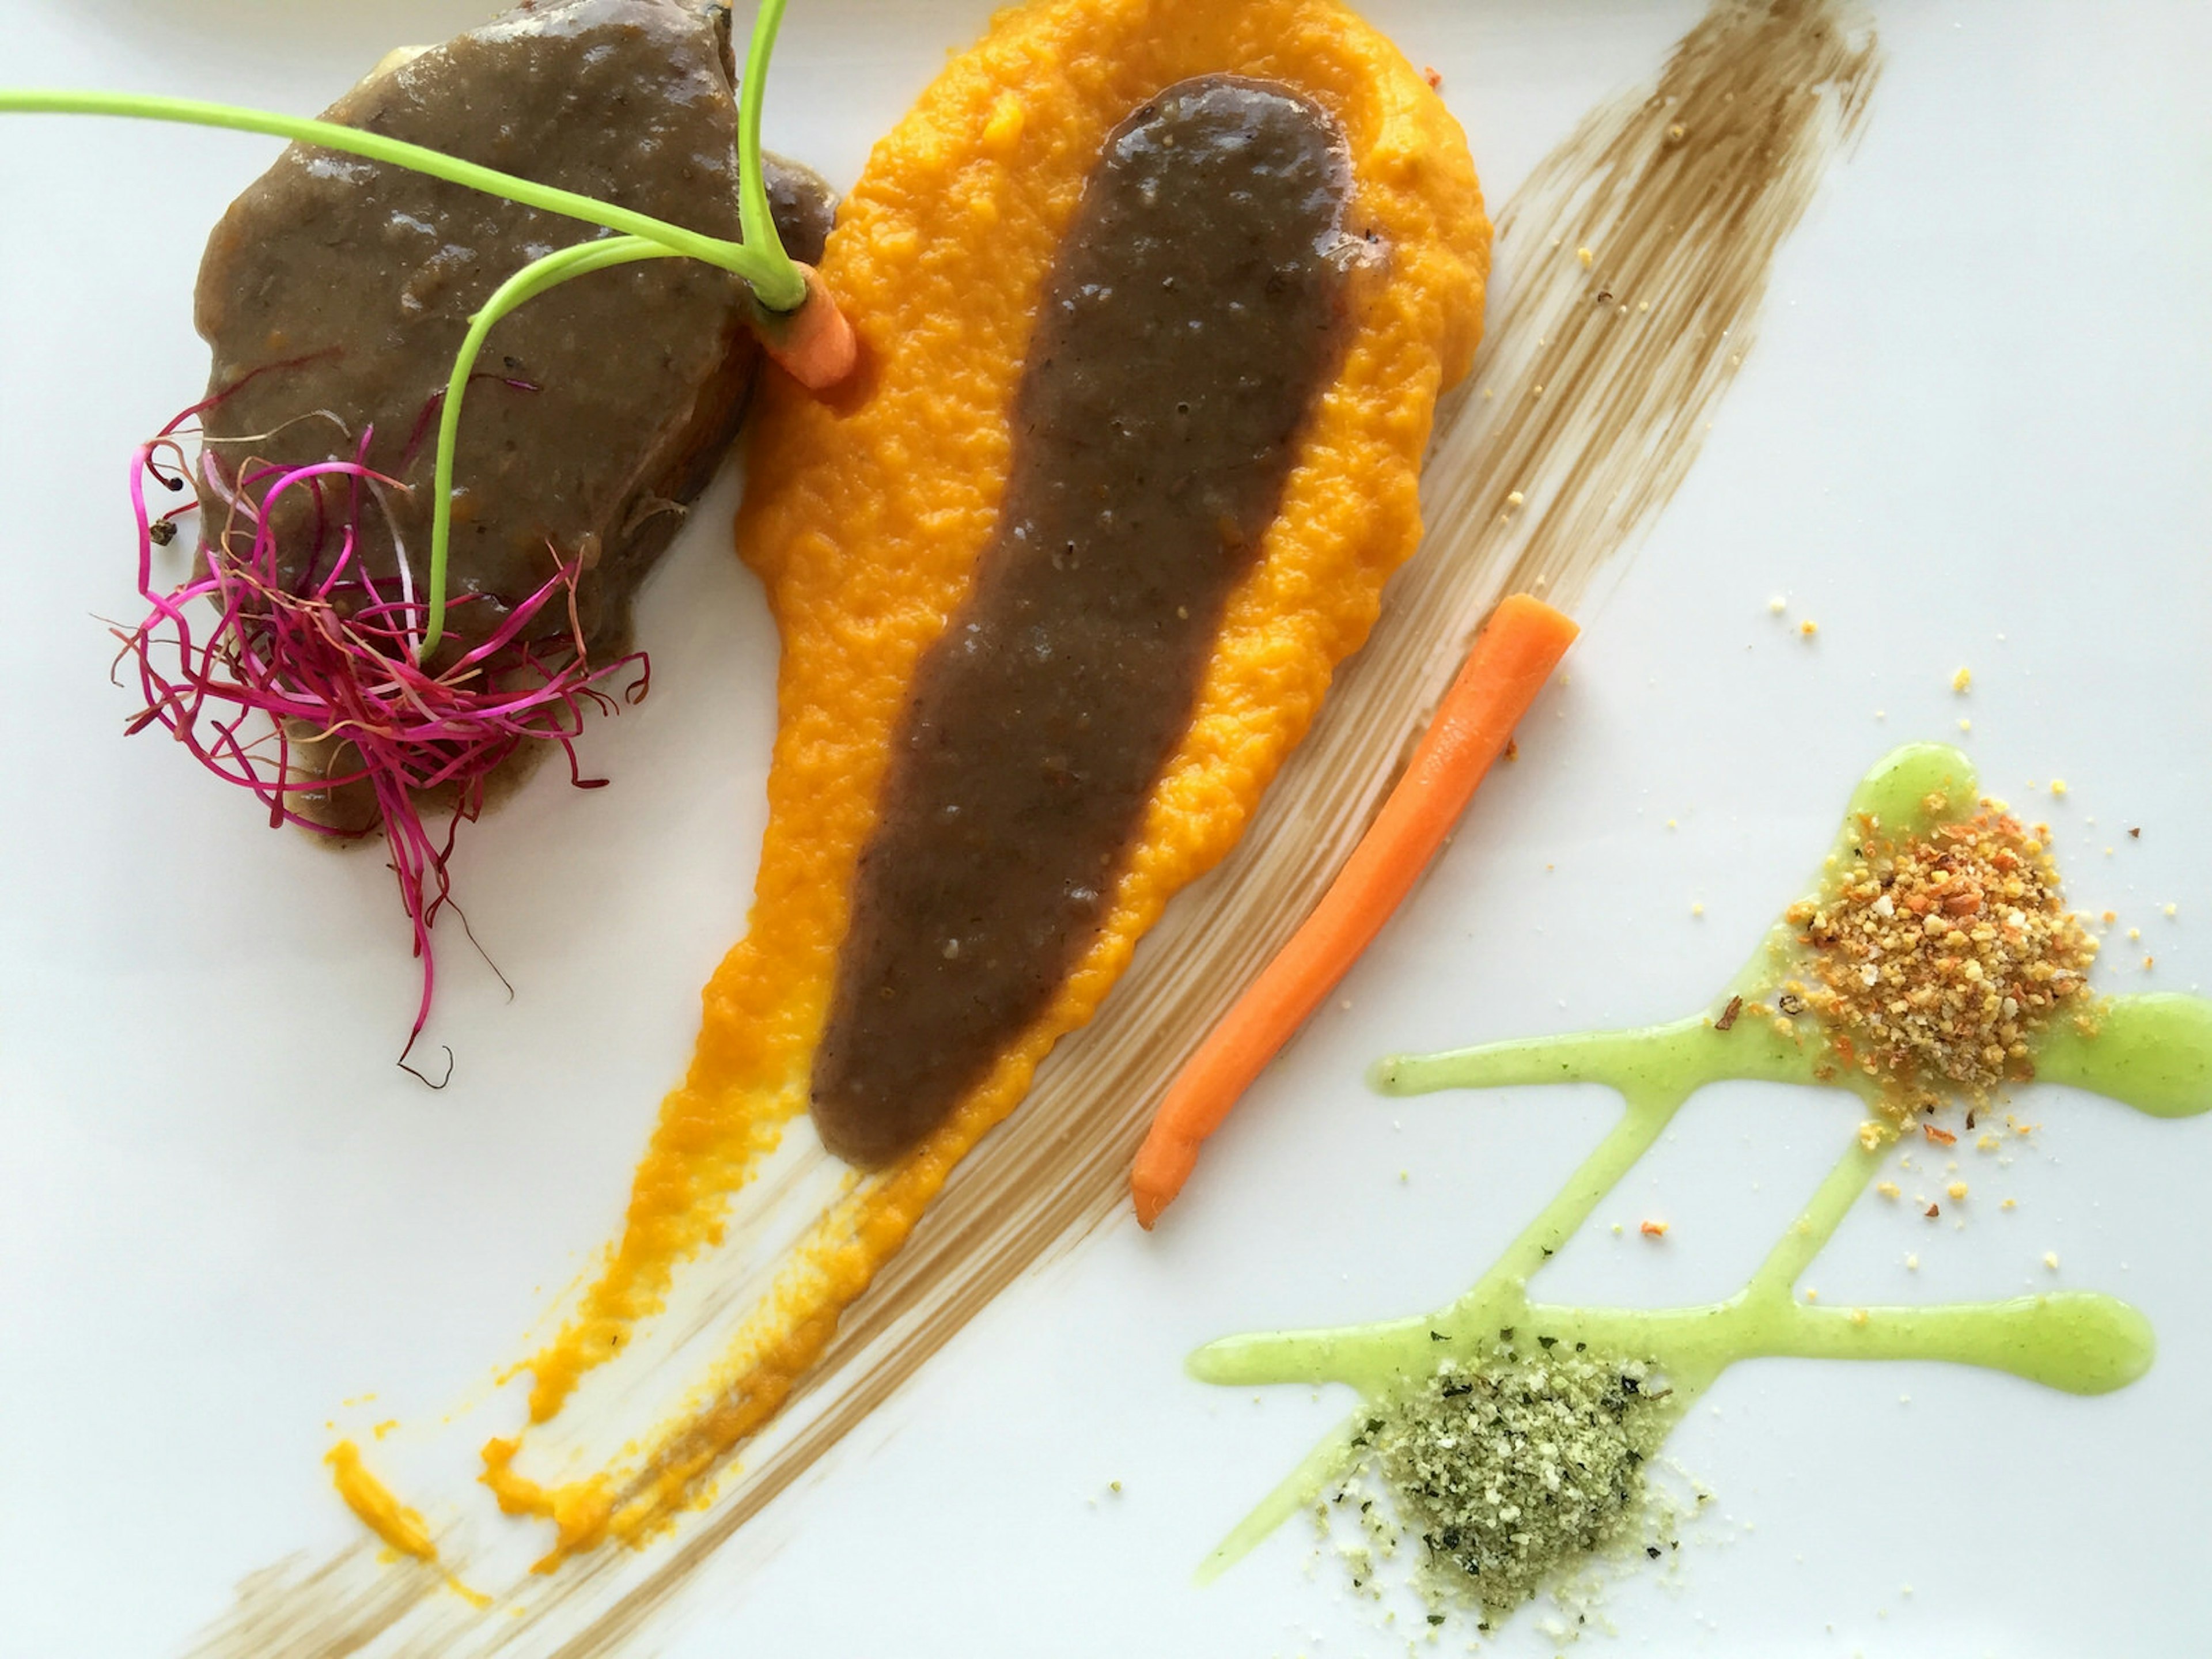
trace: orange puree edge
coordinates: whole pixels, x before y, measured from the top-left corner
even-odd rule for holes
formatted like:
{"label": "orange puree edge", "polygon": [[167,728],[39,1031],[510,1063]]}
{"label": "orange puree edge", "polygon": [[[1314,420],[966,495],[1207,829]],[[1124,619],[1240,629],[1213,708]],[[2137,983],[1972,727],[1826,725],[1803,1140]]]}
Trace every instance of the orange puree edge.
{"label": "orange puree edge", "polygon": [[1387,577],[1419,544],[1419,473],[1437,392],[1466,373],[1479,337],[1490,239],[1478,184],[1458,124],[1395,47],[1333,0],[1049,0],[1000,14],[983,41],[957,58],[872,155],[830,240],[821,270],[861,334],[864,360],[857,388],[833,406],[771,376],[754,422],[738,547],[763,582],[783,640],[769,819],[748,931],[707,985],[696,1051],[636,1170],[623,1231],[567,1327],[531,1358],[532,1421],[554,1417],[583,1375],[620,1350],[634,1322],[659,1310],[677,1265],[718,1239],[727,1205],[803,1109],[856,858],[874,822],[876,791],[916,661],[960,603],[992,526],[1013,447],[1007,421],[1039,291],[1106,133],[1132,108],[1175,81],[1217,71],[1285,82],[1330,109],[1349,139],[1357,192],[1351,228],[1374,228],[1389,248],[1384,270],[1356,291],[1344,364],[1311,415],[1279,513],[1226,615],[1188,732],[1159,780],[1101,936],[1050,1006],[927,1142],[830,1210],[787,1261],[775,1293],[744,1328],[700,1406],[660,1427],[638,1467],[551,1490],[517,1474],[511,1441],[488,1446],[486,1479],[507,1510],[556,1521],[559,1540],[542,1566],[614,1537],[635,1542],[691,1502],[728,1452],[766,1422],[834,1334],[839,1316],[900,1246],[960,1159],[1019,1102],[1052,1044],[1089,1018],[1170,896],[1225,854],[1320,705],[1336,664],[1365,640]]}
{"label": "orange puree edge", "polygon": [[[404,1504],[366,1467],[353,1440],[340,1440],[325,1455],[338,1495],[359,1521],[395,1553],[436,1568],[440,1554],[421,1514]],[[445,1585],[479,1610],[491,1607],[492,1598],[469,1587],[452,1573],[441,1571]]]}

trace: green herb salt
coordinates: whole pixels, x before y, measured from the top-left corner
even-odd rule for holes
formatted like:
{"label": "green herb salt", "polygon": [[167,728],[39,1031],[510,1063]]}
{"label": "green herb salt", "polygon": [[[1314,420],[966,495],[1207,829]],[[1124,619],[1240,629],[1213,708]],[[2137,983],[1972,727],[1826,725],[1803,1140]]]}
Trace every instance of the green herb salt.
{"label": "green herb salt", "polygon": [[1445,1358],[1431,1375],[1374,1408],[1366,1436],[1407,1528],[1423,1540],[1436,1588],[1474,1600],[1492,1622],[1513,1611],[1545,1584],[1638,1531],[1649,1510],[1644,1467],[1667,1432],[1666,1388],[1648,1364],[1549,1342],[1525,1355],[1506,1338],[1479,1361]]}

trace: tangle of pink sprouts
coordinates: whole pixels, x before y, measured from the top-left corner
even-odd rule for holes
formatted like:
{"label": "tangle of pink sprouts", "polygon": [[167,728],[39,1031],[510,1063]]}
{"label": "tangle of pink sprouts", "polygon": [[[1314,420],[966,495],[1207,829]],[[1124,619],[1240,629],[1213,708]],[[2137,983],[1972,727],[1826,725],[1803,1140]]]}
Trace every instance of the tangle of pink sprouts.
{"label": "tangle of pink sprouts", "polygon": [[[402,556],[398,575],[372,578],[359,562],[358,532],[373,486],[406,487],[364,465],[370,434],[363,431],[354,459],[289,467],[248,462],[235,479],[219,477],[212,457],[203,458],[210,480],[253,530],[244,556],[234,551],[235,532],[206,539],[206,572],[166,592],[155,586],[153,548],[169,538],[175,514],[149,517],[144,478],[181,490],[186,463],[178,431],[206,404],[179,416],[136,453],[129,486],[138,535],[138,587],[150,611],[134,630],[113,630],[135,665],[145,702],[126,731],[161,725],[216,776],[252,793],[270,820],[348,839],[364,832],[332,827],[297,809],[295,798],[363,782],[371,787],[422,969],[422,990],[403,1063],[428,1018],[435,983],[431,927],[451,897],[447,864],[459,823],[480,814],[484,779],[526,742],[555,743],[564,751],[576,787],[601,787],[606,780],[582,776],[574,747],[586,702],[613,711],[601,683],[635,665],[624,699],[639,702],[649,684],[649,664],[640,652],[594,669],[587,662],[575,609],[576,562],[563,562],[486,638],[434,672],[419,659],[428,599],[416,595]],[[295,489],[312,495],[317,556],[288,583],[278,556],[276,504]],[[294,767],[295,745],[327,738],[350,745],[359,764],[329,775]],[[455,805],[441,836],[423,822],[416,796],[450,789]],[[331,496],[343,495],[342,533],[326,568],[321,558]],[[541,634],[532,627],[556,603],[568,613],[561,635]],[[216,617],[203,635],[186,609],[204,599]],[[484,596],[460,594],[449,607],[459,617]]]}

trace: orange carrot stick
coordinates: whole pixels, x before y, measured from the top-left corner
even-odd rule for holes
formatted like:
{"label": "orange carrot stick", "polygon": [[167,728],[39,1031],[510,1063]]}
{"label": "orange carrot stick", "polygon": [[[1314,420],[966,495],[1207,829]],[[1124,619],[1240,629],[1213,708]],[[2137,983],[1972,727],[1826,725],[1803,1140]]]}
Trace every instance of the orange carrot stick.
{"label": "orange carrot stick", "polygon": [[1347,971],[1407,895],[1466,808],[1475,789],[1579,630],[1570,618],[1531,597],[1506,598],[1486,622],[1400,782],[1316,909],[1182,1070],[1164,1097],[1135,1161],[1130,1182],[1140,1224],[1150,1230],[1194,1170],[1200,1145],[1223,1121],[1239,1097]]}
{"label": "orange carrot stick", "polygon": [[805,388],[818,394],[835,389],[851,375],[858,362],[858,338],[815,267],[793,261],[806,283],[806,295],[795,311],[778,314],[755,305],[754,330],[769,356]]}

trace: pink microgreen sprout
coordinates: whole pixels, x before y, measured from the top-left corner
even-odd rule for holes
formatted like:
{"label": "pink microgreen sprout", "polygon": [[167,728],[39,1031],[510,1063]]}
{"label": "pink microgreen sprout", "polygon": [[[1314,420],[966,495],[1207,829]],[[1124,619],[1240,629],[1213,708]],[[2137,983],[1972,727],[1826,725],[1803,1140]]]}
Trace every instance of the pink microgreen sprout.
{"label": "pink microgreen sprout", "polygon": [[[156,580],[154,551],[179,514],[150,514],[144,480],[183,489],[185,427],[198,409],[174,420],[135,456],[129,489],[139,539],[138,588],[149,612],[134,629],[116,629],[145,701],[127,730],[161,725],[215,775],[253,793],[271,821],[347,839],[369,832],[327,823],[312,810],[334,791],[364,785],[372,793],[423,973],[408,1052],[426,1024],[436,982],[430,927],[451,897],[447,863],[459,823],[481,812],[485,779],[526,743],[551,743],[564,751],[576,787],[599,787],[605,780],[583,776],[574,747],[586,704],[612,709],[605,683],[635,668],[620,696],[634,703],[646,694],[650,670],[641,653],[596,666],[586,659],[574,606],[578,562],[549,553],[550,574],[483,640],[441,666],[426,668],[419,649],[424,602],[411,592],[404,559],[392,576],[372,576],[359,557],[360,524],[378,489],[404,488],[363,463],[371,434],[362,433],[353,458],[289,468],[247,460],[230,477],[204,452],[200,463],[212,498],[227,501],[231,522],[204,540],[204,569],[173,590]],[[295,492],[308,497],[314,527],[302,540],[336,548],[287,580],[276,530],[279,501]],[[333,749],[338,757],[327,771],[299,764],[298,750]],[[424,822],[424,798],[451,800],[441,832]],[[190,607],[204,599],[215,611],[211,626],[199,627]]]}

